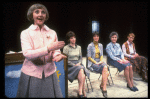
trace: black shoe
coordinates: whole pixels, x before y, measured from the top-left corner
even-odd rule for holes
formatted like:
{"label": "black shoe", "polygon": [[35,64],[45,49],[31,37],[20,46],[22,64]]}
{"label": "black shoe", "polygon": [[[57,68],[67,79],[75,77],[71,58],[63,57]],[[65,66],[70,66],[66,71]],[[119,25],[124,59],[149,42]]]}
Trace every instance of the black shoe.
{"label": "black shoe", "polygon": [[132,87],[137,91],[138,91],[138,88],[135,86]]}
{"label": "black shoe", "polygon": [[135,91],[134,87],[129,87],[127,83],[127,88],[131,89],[130,90],[135,92],[136,90]]}
{"label": "black shoe", "polygon": [[79,93],[77,94],[78,98],[83,98],[83,95],[79,95]]}
{"label": "black shoe", "polygon": [[107,91],[103,91],[103,86],[102,88],[100,84],[100,88],[104,97],[107,98]]}
{"label": "black shoe", "polygon": [[102,89],[103,96],[106,98],[107,98],[107,91],[103,91]]}

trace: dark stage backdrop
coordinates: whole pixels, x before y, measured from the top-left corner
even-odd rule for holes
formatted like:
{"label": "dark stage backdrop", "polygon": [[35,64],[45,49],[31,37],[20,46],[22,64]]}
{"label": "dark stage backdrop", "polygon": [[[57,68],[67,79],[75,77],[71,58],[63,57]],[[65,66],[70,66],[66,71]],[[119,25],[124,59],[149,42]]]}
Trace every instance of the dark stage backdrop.
{"label": "dark stage backdrop", "polygon": [[49,27],[57,32],[58,38],[59,40],[63,40],[67,43],[65,40],[66,33],[71,30],[75,32],[77,37],[77,44],[81,46],[83,55],[84,57],[86,54],[86,50],[88,45],[91,41],[92,31],[92,21],[95,20],[100,22],[100,41],[103,45],[104,49],[105,49],[107,44],[110,42],[109,35],[111,31],[117,31],[119,35],[118,44],[119,42],[121,46],[127,39],[127,35],[131,32],[135,33],[136,36],[134,41],[136,46],[137,53],[148,57],[148,2],[140,2],[136,1],[126,2],[104,2],[100,1],[102,2],[3,2],[2,6],[3,10],[3,36],[2,43],[5,53],[11,50],[16,52],[21,51],[20,36],[21,31],[29,27],[32,23],[30,23],[27,19],[27,13],[28,9],[32,4],[36,3],[40,3],[46,6],[49,12],[49,19],[45,24]]}

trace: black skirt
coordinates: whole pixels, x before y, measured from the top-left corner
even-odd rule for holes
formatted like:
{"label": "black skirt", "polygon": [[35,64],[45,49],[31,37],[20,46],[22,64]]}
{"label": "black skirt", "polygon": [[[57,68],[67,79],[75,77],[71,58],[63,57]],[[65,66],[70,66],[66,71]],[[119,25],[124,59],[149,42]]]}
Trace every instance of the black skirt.
{"label": "black skirt", "polygon": [[18,98],[23,97],[23,98],[27,97],[42,98],[63,98],[62,92],[61,91],[60,86],[58,81],[56,72],[51,75],[50,76],[45,78],[44,73],[43,71],[42,78],[42,79],[37,78],[32,76],[27,75],[22,72],[21,73],[21,74],[18,87],[17,95],[16,97]]}
{"label": "black skirt", "polygon": [[[80,66],[68,65],[68,79],[72,84],[73,80],[77,79],[77,76],[81,68],[82,70],[83,68],[85,75],[85,77],[86,75],[89,79],[90,73],[83,65],[82,63]],[[77,61],[71,61],[72,63],[76,64],[79,62]]]}

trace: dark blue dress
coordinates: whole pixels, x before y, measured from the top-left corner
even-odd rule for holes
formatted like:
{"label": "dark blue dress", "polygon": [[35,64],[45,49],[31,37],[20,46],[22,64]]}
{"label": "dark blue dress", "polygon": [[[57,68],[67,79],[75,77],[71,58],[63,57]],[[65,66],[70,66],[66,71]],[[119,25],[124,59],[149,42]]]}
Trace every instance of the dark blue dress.
{"label": "dark blue dress", "polygon": [[[126,68],[126,67],[132,65],[129,63],[125,64],[121,64],[118,62],[114,60],[109,57],[107,57],[107,60],[108,64],[109,64],[117,68],[118,68],[119,72],[120,72]],[[121,56],[117,56],[115,57],[121,58]]]}
{"label": "dark blue dress", "polygon": [[107,63],[117,68],[118,68],[119,72],[120,72],[126,68],[127,66],[131,66],[131,64],[130,63],[122,64],[118,62],[119,60],[124,59],[124,55],[121,48],[119,43],[112,44],[114,43],[110,42],[111,43],[107,44],[106,48],[107,56]]}

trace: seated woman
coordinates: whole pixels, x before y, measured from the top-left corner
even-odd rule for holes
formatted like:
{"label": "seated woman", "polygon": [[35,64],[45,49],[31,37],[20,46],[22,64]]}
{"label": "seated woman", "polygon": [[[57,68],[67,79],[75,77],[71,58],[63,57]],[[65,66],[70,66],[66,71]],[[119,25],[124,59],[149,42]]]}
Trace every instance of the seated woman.
{"label": "seated woman", "polygon": [[106,51],[108,55],[109,59],[108,61],[109,63],[117,68],[118,68],[118,69],[120,73],[123,69],[124,70],[124,74],[126,78],[127,84],[127,88],[131,89],[129,90],[136,92],[134,91],[138,91],[137,87],[134,86],[133,81],[133,73],[132,66],[129,61],[124,59],[124,55],[121,48],[119,43],[116,43],[118,38],[118,33],[116,32],[111,32],[110,36],[109,37],[111,41],[108,45],[107,43],[106,50]]}
{"label": "seated woman", "polygon": [[147,72],[148,68],[148,61],[145,57],[137,55],[139,54],[137,52],[136,54],[135,43],[134,45],[133,41],[135,37],[136,36],[132,33],[130,33],[127,38],[129,39],[122,45],[122,48],[125,58],[126,59],[131,62],[131,63],[133,67],[133,71],[137,72],[141,75],[142,75],[143,80],[148,81],[148,74],[147,76],[148,72],[147,74],[148,70]]}
{"label": "seated woman", "polygon": [[106,89],[107,79],[109,74],[107,66],[107,64],[102,61],[103,59],[103,45],[101,43],[97,43],[99,42],[99,34],[98,32],[94,32],[93,35],[93,40],[91,41],[94,41],[90,43],[87,48],[88,65],[88,67],[92,67],[95,72],[102,74],[102,82],[100,86],[100,88],[102,91],[104,97],[107,97],[107,93]]}
{"label": "seated woman", "polygon": [[80,46],[76,44],[76,36],[74,32],[70,31],[66,34],[67,41],[70,43],[63,48],[63,53],[67,55],[68,57],[68,80],[72,83],[74,79],[78,79],[79,84],[78,95],[79,98],[83,98],[83,96],[86,97],[86,94],[84,86],[85,84],[85,76],[88,76],[88,78],[90,74],[88,70],[83,66],[82,61],[82,55],[81,48]]}

